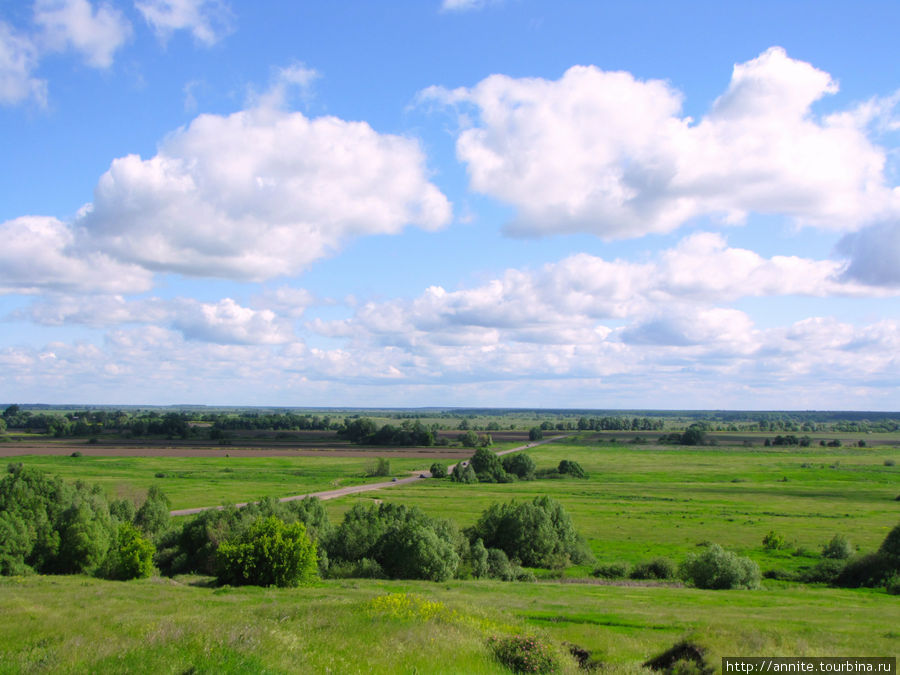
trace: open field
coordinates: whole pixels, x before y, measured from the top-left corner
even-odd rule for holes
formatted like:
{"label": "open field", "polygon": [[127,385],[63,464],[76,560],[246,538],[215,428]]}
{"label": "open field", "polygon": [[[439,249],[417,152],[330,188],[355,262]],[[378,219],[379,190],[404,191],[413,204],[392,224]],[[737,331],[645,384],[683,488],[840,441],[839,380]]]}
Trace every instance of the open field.
{"label": "open field", "polygon": [[[900,654],[900,602],[882,589],[849,590],[766,580],[759,591],[708,591],[650,582],[598,583],[586,566],[569,568],[560,580],[547,570],[535,584],[456,580],[439,584],[413,581],[335,580],[300,589],[211,588],[203,578],[153,579],[120,583],[79,576],[0,578],[0,672],[341,672],[495,673],[506,672],[492,658],[485,642],[491,634],[535,633],[563,650],[562,643],[575,643],[607,666],[603,672],[637,672],[640,664],[686,636],[695,636],[709,649],[714,666],[722,655],[892,656]],[[820,547],[835,534],[845,534],[862,552],[874,550],[900,518],[900,449],[894,446],[825,448],[717,446],[690,447],[616,443],[593,432],[528,450],[539,469],[555,467],[561,459],[576,460],[590,478],[465,485],[431,479],[325,502],[333,523],[357,501],[382,500],[418,506],[431,515],[453,519],[461,528],[471,524],[490,503],[545,494],[561,501],[600,562],[638,562],[663,555],[678,563],[701,542],[715,542],[755,559],[763,570],[795,571],[815,564]],[[12,458],[76,481],[99,482],[110,495],[140,498],[150,485],[160,485],[178,508],[283,496],[384,479],[363,477],[370,457],[389,456],[395,475],[428,468],[431,457],[404,457],[379,448],[354,448],[361,456],[348,457],[325,451],[309,456],[267,456],[267,451],[246,449],[240,456],[186,457],[27,456]],[[438,612],[391,616],[371,610],[373,597],[407,591],[443,605]],[[783,550],[765,551],[761,538],[773,529],[791,544]],[[578,672],[569,660],[561,672]]]}
{"label": "open field", "polygon": [[[213,588],[191,585],[193,578],[153,579],[123,583],[76,577],[0,578],[0,672],[179,672],[214,673],[283,672],[350,673],[508,673],[492,660],[485,641],[491,634],[520,632],[540,635],[556,644],[575,643],[609,666],[603,672],[634,672],[641,663],[687,635],[699,635],[714,660],[726,655],[896,655],[900,644],[900,603],[883,593],[795,587],[772,590],[722,592],[680,588],[592,586],[553,583],[515,584],[492,582],[329,581],[303,589]],[[408,591],[444,605],[442,610],[401,615],[372,611],[372,597]],[[577,672],[572,662],[563,672]]]}
{"label": "open field", "polygon": [[[795,555],[799,546],[814,555],[836,533],[844,534],[865,551],[876,547],[900,518],[900,452],[896,447],[858,448],[772,448],[659,446],[599,443],[572,438],[529,450],[539,469],[555,467],[562,458],[578,461],[590,478],[492,484],[461,485],[446,481],[425,481],[327,504],[334,521],[358,499],[378,498],[417,505],[431,515],[453,518],[460,526],[470,526],[490,503],[545,494],[559,500],[572,515],[577,529],[587,538],[596,557],[603,562],[625,561],[633,563],[660,555],[679,560],[703,542],[715,542],[757,559],[763,570],[775,568],[789,570],[814,562],[805,555]],[[782,535],[792,544],[790,549],[766,552],[760,542],[771,529]],[[576,568],[571,573],[584,574]]]}

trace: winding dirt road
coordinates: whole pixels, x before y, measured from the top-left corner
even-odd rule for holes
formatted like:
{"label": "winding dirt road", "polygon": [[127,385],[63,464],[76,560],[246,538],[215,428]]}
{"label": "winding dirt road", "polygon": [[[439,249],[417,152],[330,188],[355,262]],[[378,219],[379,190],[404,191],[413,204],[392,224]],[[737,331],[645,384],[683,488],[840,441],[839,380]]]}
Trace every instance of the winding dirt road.
{"label": "winding dirt road", "polygon": [[[394,487],[411,483],[430,477],[430,472],[425,472],[419,475],[388,481],[353,486],[318,492],[279,498],[280,503],[299,500],[309,497],[316,497],[323,500],[333,499],[353,494]],[[568,435],[561,435],[538,441],[532,442],[506,450],[499,451],[495,454],[500,456],[542,445],[568,437]],[[194,515],[210,509],[224,509],[223,505],[174,510],[170,512],[170,516],[179,516]],[[247,506],[249,502],[234,504],[238,508]],[[453,469],[456,464],[448,466],[448,475]]]}

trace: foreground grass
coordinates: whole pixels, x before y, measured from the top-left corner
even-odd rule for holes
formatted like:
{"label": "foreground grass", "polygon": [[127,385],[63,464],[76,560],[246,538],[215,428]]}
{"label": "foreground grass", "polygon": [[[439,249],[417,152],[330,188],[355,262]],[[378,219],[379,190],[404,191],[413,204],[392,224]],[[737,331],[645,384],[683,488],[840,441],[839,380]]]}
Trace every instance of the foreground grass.
{"label": "foreground grass", "polygon": [[[721,592],[681,588],[599,586],[551,583],[449,582],[329,581],[304,589],[206,588],[191,578],[112,582],[82,577],[0,578],[0,672],[138,672],[505,673],[486,648],[487,636],[525,632],[545,636],[561,651],[564,640],[587,649],[612,672],[628,672],[688,634],[709,647],[714,664],[723,655],[893,656],[900,646],[900,602],[883,593],[785,586],[772,590]],[[373,598],[387,594],[411,593],[440,604],[436,610],[394,613],[373,610]],[[574,662],[564,658],[564,672],[575,672]]]}

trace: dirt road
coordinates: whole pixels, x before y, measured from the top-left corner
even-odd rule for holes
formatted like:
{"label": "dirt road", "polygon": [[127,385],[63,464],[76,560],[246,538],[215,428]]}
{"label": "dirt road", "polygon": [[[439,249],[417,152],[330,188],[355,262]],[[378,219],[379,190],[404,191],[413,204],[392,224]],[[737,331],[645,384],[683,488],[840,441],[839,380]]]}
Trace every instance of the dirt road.
{"label": "dirt road", "polygon": [[[316,497],[323,500],[327,500],[358,493],[394,487],[411,483],[430,477],[430,473],[426,472],[419,475],[388,481],[354,486],[319,492],[280,498],[279,502],[286,502],[300,500],[309,497]],[[538,446],[568,437],[568,435],[561,435],[539,441],[532,442],[513,448],[496,452],[498,456],[504,455]],[[222,505],[175,510],[170,512],[170,516],[177,516],[194,515],[207,510],[224,508]],[[248,503],[237,503],[235,507],[240,508],[248,505]],[[448,474],[452,471],[455,465],[449,465]]]}

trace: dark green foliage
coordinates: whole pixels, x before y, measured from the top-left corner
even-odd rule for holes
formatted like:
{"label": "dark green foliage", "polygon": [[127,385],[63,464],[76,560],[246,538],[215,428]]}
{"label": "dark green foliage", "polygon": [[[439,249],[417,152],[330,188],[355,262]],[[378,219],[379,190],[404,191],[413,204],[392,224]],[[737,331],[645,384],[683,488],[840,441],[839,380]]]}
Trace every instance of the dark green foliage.
{"label": "dark green foliage", "polygon": [[309,583],[318,576],[316,544],[310,540],[302,522],[286,524],[275,516],[257,518],[246,530],[219,546],[217,553],[219,581],[224,584],[290,587]]}
{"label": "dark green foliage", "polygon": [[583,542],[576,532],[569,516],[560,503],[547,497],[538,497],[530,502],[521,503],[513,502],[492,505],[484,511],[476,524],[468,531],[470,542],[480,537],[486,547],[502,549],[510,558],[518,558],[525,566],[550,567],[558,566],[560,558],[567,558],[574,562],[586,562],[590,557]]}
{"label": "dark green foliage", "polygon": [[566,459],[560,461],[557,470],[559,474],[566,475],[570,475],[576,478],[587,478],[587,474],[578,462],[571,460],[564,460]]}
{"label": "dark green foliage", "polygon": [[613,579],[620,579],[628,576],[630,568],[627,562],[614,562],[600,565],[592,571],[592,576],[600,578]]}
{"label": "dark green foliage", "polygon": [[381,579],[386,578],[386,574],[377,561],[369,558],[363,558],[356,561],[344,561],[331,563],[328,568],[328,576],[335,579],[350,578],[362,578]]}
{"label": "dark green foliage", "polygon": [[460,462],[455,465],[451,475],[451,480],[454,482],[469,484],[478,482],[478,478],[473,468],[468,463]]}
{"label": "dark green foliage", "polygon": [[126,580],[149,577],[153,570],[153,560],[155,549],[152,543],[142,535],[141,531],[129,522],[123,522],[119,524],[115,541],[109,550],[106,558],[98,573],[104,578],[120,580]]}
{"label": "dark green foliage", "polygon": [[501,459],[502,467],[505,472],[516,476],[521,480],[533,480],[535,476],[535,471],[536,467],[532,458],[527,454],[521,452],[517,452],[505,456]]}
{"label": "dark green foliage", "polygon": [[487,563],[488,571],[487,576],[505,581],[513,581],[516,576],[514,567],[505,552],[500,549],[492,548],[487,550]]}
{"label": "dark green foliage", "polygon": [[894,559],[896,563],[900,564],[900,523],[889,532],[879,549],[879,553],[890,557]]}
{"label": "dark green foliage", "polygon": [[853,553],[853,549],[848,539],[842,535],[837,534],[822,548],[822,557],[839,560],[844,560],[849,558]]}
{"label": "dark green foliage", "polygon": [[393,504],[382,504],[367,508],[357,503],[345,515],[341,524],[327,540],[327,552],[333,564],[343,565],[364,559],[371,559],[379,565],[387,576],[399,578],[427,579],[440,581],[452,577],[457,571],[464,542],[450,521],[430,518],[417,508]]}
{"label": "dark green foliage", "polygon": [[888,594],[893,595],[900,595],[900,574],[895,574],[885,581],[885,589]]}
{"label": "dark green foliage", "polygon": [[431,465],[430,470],[431,476],[434,478],[445,478],[447,475],[447,470],[445,465],[438,462],[436,462]]}
{"label": "dark green foliage", "polygon": [[481,578],[490,576],[489,559],[489,554],[481,539],[477,539],[471,545],[467,562],[470,567],[472,575],[476,578]]}
{"label": "dark green foliage", "polygon": [[877,587],[883,585],[898,569],[886,555],[876,552],[855,557],[849,560],[834,581],[837,586],[854,588],[863,587]]}
{"label": "dark green foliage", "polygon": [[692,640],[682,640],[664,652],[642,664],[646,668],[669,675],[711,675],[716,672],[716,668],[709,663],[707,657],[709,650],[705,647]]}
{"label": "dark green foliage", "polygon": [[158,536],[169,527],[171,503],[161,489],[155,485],[150,487],[144,502],[138,509],[134,517],[134,524],[146,534],[152,538]]}
{"label": "dark green foliage", "polygon": [[679,569],[679,576],[684,580],[700,588],[711,589],[737,589],[742,588],[753,589],[759,587],[760,571],[755,562],[745,557],[740,557],[716,544],[711,544],[702,554],[689,554]]}
{"label": "dark green foliage", "polygon": [[538,441],[543,439],[543,429],[539,427],[532,427],[529,431],[529,441]]}
{"label": "dark green foliage", "polygon": [[510,482],[510,477],[504,469],[500,459],[496,454],[485,448],[479,448],[469,461],[469,465],[474,471],[478,479],[478,482],[491,483],[495,482],[499,483]]}
{"label": "dark green foliage", "polygon": [[459,435],[457,439],[464,447],[468,447],[473,448],[477,447],[478,443],[478,436],[475,431],[469,430],[464,433]]}
{"label": "dark green foliage", "polygon": [[459,563],[459,558],[451,542],[441,537],[427,521],[408,521],[397,526],[389,528],[378,542],[376,559],[390,578],[421,579],[435,581],[444,581],[454,576]]}
{"label": "dark green foliage", "polygon": [[846,564],[843,559],[825,558],[812,567],[800,573],[799,578],[802,581],[808,583],[823,583],[832,584],[838,579],[843,571]]}
{"label": "dark green foliage", "polygon": [[82,483],[66,484],[58,477],[51,477],[38,470],[13,463],[0,481],[0,574],[20,574],[32,570],[43,573],[73,573],[94,571],[104,559],[115,534],[116,525],[110,515],[108,504],[99,487],[90,488]]}
{"label": "dark green foliage", "polygon": [[629,574],[629,578],[644,580],[661,580],[674,578],[676,575],[676,568],[673,562],[666,558],[662,557],[658,557],[648,561],[642,562],[636,565]]}
{"label": "dark green foliage", "polygon": [[559,667],[559,663],[548,645],[533,636],[523,636],[517,635],[505,637],[492,636],[488,641],[489,646],[498,662],[515,673],[548,673],[556,671]]}
{"label": "dark green foliage", "polygon": [[[320,541],[330,536],[332,528],[321,501],[315,498],[307,498],[284,503],[268,498],[240,509],[229,507],[204,511],[186,522],[179,529],[169,530],[160,536],[156,561],[157,565],[164,574],[193,573],[212,575],[217,574],[216,551],[221,543],[236,536],[258,518],[274,516],[287,523],[300,522],[306,526],[308,536],[315,541]],[[320,564],[327,567],[327,557],[323,551],[319,553]]]}

